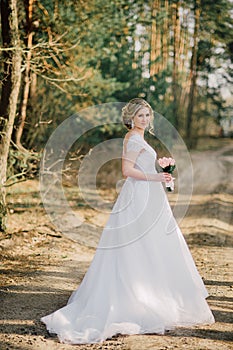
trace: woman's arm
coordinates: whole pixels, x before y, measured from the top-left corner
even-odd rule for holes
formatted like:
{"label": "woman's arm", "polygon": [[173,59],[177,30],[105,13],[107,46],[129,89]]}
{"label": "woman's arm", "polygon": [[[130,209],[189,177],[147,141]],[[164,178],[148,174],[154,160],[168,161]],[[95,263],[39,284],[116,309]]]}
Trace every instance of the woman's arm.
{"label": "woman's arm", "polygon": [[153,174],[154,173],[147,174],[140,170],[134,168],[135,163],[138,156],[140,152],[130,151],[131,152],[127,152],[127,154],[122,157],[122,173],[124,177],[131,177],[140,180],[152,181],[163,182],[167,182],[171,181],[171,174],[165,173],[166,172],[161,173],[157,173]]}

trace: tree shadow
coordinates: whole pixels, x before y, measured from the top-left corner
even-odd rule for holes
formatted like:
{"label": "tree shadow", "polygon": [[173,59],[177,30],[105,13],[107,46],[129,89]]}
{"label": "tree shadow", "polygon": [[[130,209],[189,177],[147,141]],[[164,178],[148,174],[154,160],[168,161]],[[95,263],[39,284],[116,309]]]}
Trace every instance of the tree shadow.
{"label": "tree shadow", "polygon": [[[216,322],[225,323],[233,323],[233,312],[227,311],[214,310],[213,312]],[[233,337],[233,332],[232,335]]]}
{"label": "tree shadow", "polygon": [[45,327],[40,320],[41,317],[51,313],[57,309],[65,306],[72,291],[66,291],[50,287],[41,287],[35,288],[26,286],[27,290],[26,294],[22,289],[25,286],[12,286],[3,289],[0,293],[1,304],[0,317],[3,322],[1,322],[1,327],[0,332],[7,334],[30,335],[40,335],[48,338],[48,334]]}
{"label": "tree shadow", "polygon": [[[197,219],[204,218],[217,219],[224,222],[228,224],[233,224],[232,206],[232,202],[230,201],[225,200],[223,201],[217,198],[212,198],[211,201],[209,199],[200,203],[190,203],[187,211],[185,217],[189,217],[194,219],[197,218]],[[175,205],[177,213],[181,213],[187,208],[187,204],[177,203]],[[171,203],[171,207],[173,208],[175,204]]]}
{"label": "tree shadow", "polygon": [[12,347],[12,343],[10,343],[6,341],[0,341],[0,349],[2,350],[6,350],[4,349],[8,350],[12,349],[13,350],[25,350],[25,346],[23,345],[21,346],[14,344],[14,348]]}
{"label": "tree shadow", "polygon": [[[72,262],[67,261],[65,265],[65,271],[58,271],[56,265],[50,267],[51,271],[35,270],[27,271],[24,269],[14,269],[0,270],[0,273],[9,274],[12,280],[22,279],[21,284],[14,284],[6,286],[0,288],[0,333],[24,335],[40,335],[44,337],[50,337],[44,324],[40,320],[41,317],[45,316],[66,305],[71,293],[77,288],[84,276],[90,263],[89,261],[78,262],[78,270],[77,267],[77,261]],[[64,290],[55,287],[57,285],[68,284],[74,285],[74,279],[77,283],[74,288]],[[39,285],[41,280],[45,281],[43,286]]]}
{"label": "tree shadow", "polygon": [[211,285],[224,286],[229,286],[229,287],[233,286],[233,281],[224,281],[212,280],[208,280],[204,279],[204,283],[207,285]]}
{"label": "tree shadow", "polygon": [[221,233],[217,234],[212,234],[203,232],[199,232],[197,233],[189,233],[184,235],[186,241],[189,245],[196,246],[205,246],[214,247],[212,246],[219,247],[228,247],[232,248],[233,246],[233,237],[228,234]]}
{"label": "tree shadow", "polygon": [[182,327],[178,328],[177,326],[177,329],[170,331],[166,331],[165,335],[171,337],[186,337],[206,339],[215,340],[220,340],[227,341],[231,342],[233,339],[233,333],[229,331],[223,331],[208,329],[209,330],[203,329],[195,329]]}

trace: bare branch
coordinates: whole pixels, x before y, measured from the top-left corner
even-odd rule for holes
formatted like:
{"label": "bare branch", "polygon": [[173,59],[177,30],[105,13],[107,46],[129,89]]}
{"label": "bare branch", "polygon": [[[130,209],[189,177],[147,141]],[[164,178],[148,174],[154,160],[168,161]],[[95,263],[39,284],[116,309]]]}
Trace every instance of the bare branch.
{"label": "bare branch", "polygon": [[85,76],[81,78],[75,78],[73,77],[61,79],[55,78],[51,78],[42,74],[40,74],[41,77],[47,80],[54,82],[67,82],[76,81],[74,82],[80,81],[85,79]]}
{"label": "bare branch", "polygon": [[67,94],[69,93],[69,91],[65,89],[56,83],[52,81],[51,84],[57,87],[58,89]]}
{"label": "bare branch", "polygon": [[14,185],[15,184],[26,181],[27,180],[26,176],[25,178],[15,181],[9,184],[5,184],[1,187],[5,187],[6,188]]}
{"label": "bare branch", "polygon": [[7,178],[6,182],[2,185],[5,187],[7,187],[11,186],[11,184],[7,184],[8,181],[16,178],[21,177],[27,173],[27,170],[26,169],[24,170],[20,173],[18,173]]}

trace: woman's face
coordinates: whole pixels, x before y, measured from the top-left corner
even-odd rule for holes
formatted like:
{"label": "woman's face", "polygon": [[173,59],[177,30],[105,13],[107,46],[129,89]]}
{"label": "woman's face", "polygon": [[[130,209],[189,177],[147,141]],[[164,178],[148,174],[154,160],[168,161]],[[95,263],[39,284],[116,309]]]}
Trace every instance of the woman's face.
{"label": "woman's face", "polygon": [[142,107],[135,115],[133,118],[134,126],[135,127],[145,130],[149,125],[151,117],[149,108],[145,107]]}

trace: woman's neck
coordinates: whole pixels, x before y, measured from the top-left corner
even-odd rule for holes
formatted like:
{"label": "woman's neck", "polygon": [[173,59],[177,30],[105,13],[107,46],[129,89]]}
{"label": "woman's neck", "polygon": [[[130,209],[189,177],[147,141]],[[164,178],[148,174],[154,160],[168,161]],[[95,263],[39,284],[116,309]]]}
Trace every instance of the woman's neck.
{"label": "woman's neck", "polygon": [[133,127],[135,128],[131,129],[131,132],[136,133],[137,133],[144,138],[144,131],[146,130],[137,127]]}

